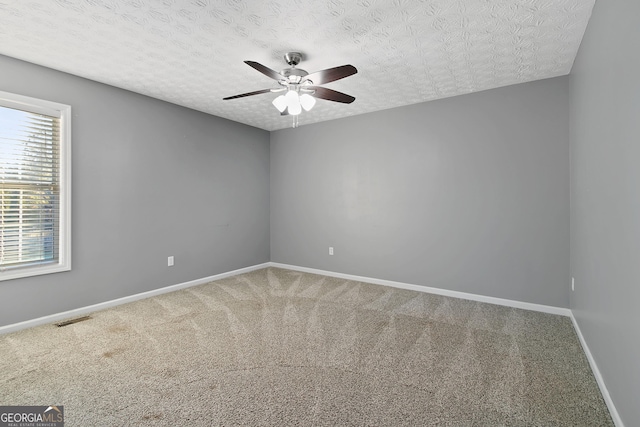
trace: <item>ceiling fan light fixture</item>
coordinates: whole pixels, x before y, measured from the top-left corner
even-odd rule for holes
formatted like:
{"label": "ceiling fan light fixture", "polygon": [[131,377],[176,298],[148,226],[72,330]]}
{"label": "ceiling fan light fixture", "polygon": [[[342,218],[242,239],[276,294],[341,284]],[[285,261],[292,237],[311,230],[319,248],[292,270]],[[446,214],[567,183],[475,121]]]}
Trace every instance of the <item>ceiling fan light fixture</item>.
{"label": "ceiling fan light fixture", "polygon": [[300,97],[300,103],[302,107],[307,112],[311,110],[314,106],[316,102],[315,98],[308,94],[302,94]]}

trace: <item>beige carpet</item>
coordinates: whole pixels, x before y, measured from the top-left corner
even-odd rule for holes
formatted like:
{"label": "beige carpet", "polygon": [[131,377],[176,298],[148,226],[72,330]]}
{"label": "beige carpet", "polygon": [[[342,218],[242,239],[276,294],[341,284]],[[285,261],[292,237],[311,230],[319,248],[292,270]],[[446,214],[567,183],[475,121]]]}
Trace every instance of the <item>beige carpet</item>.
{"label": "beige carpet", "polygon": [[613,425],[569,318],[291,271],[269,268],[94,313],[91,320],[60,328],[49,325],[0,336],[0,405],[64,405],[66,426],[114,426],[137,425],[187,426],[237,425],[256,426],[322,425],[395,426],[604,426]]}

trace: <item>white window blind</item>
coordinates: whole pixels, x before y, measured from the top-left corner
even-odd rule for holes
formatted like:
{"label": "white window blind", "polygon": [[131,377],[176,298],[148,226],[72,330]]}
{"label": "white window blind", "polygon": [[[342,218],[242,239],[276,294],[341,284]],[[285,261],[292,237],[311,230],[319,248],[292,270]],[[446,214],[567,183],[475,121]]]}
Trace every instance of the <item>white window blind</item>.
{"label": "white window blind", "polygon": [[70,268],[68,253],[67,198],[62,155],[64,141],[62,127],[64,122],[62,112],[56,109],[43,108],[42,104],[22,103],[0,98],[0,271],[5,279],[65,270]]}

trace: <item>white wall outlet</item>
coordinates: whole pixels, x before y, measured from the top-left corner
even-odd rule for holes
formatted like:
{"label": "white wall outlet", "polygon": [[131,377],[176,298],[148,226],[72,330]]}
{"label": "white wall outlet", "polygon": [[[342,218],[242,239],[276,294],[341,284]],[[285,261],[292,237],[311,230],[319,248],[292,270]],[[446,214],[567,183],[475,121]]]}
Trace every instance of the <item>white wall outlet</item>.
{"label": "white wall outlet", "polygon": [[168,266],[171,267],[169,266],[174,266],[174,256],[169,256],[168,259]]}
{"label": "white wall outlet", "polygon": [[575,279],[576,278],[572,277],[571,284],[572,291],[575,291]]}
{"label": "white wall outlet", "polygon": [[333,247],[329,247],[329,255],[334,255],[334,249]]}

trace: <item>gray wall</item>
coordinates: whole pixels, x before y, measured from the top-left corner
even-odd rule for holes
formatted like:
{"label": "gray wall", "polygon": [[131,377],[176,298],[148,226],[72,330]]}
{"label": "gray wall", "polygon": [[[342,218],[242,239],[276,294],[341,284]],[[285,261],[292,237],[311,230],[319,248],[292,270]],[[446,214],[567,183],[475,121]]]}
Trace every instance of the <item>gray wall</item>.
{"label": "gray wall", "polygon": [[[0,90],[72,105],[73,193],[72,224],[72,271],[30,278],[0,282],[0,326],[171,285],[269,261],[269,136],[268,132],[6,57],[0,56]],[[175,267],[167,267],[168,255],[175,255]]]}
{"label": "gray wall", "polygon": [[571,226],[571,269],[576,281],[576,288],[571,297],[571,307],[623,421],[628,426],[640,425],[640,288],[640,27],[638,23],[640,4],[637,0],[597,1],[570,77],[571,129]]}
{"label": "gray wall", "polygon": [[[271,132],[271,261],[560,307],[569,306],[569,134],[568,77],[561,77],[317,124]],[[328,256],[328,246],[335,247],[335,256]]]}

